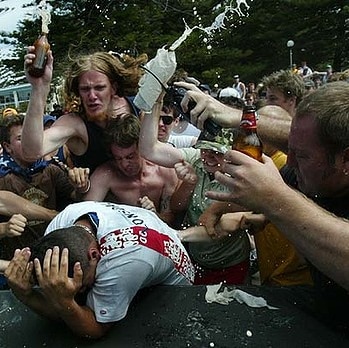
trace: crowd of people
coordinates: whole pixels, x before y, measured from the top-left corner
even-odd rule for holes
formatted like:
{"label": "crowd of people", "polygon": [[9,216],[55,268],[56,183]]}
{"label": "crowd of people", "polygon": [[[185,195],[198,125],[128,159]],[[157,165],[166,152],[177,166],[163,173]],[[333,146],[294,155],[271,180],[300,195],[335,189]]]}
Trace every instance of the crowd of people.
{"label": "crowd of people", "polygon": [[[67,71],[65,85],[65,114],[45,115],[45,109],[53,73],[53,56],[50,50],[44,76],[32,77],[27,71],[35,56],[33,47],[29,47],[25,59],[26,76],[33,89],[25,115],[12,109],[4,112],[1,120],[0,209],[3,219],[0,225],[0,268],[5,288],[11,288],[16,297],[36,312],[53,319],[61,319],[78,335],[95,338],[103,336],[113,324],[126,316],[129,305],[139,289],[159,284],[177,285],[246,284],[251,283],[250,258],[251,250],[256,249],[260,286],[294,286],[299,297],[298,303],[331,325],[342,330],[349,328],[346,313],[349,306],[349,277],[346,272],[349,229],[346,197],[349,186],[349,125],[349,81],[334,81],[332,69],[310,92],[306,84],[314,74],[304,61],[299,71],[292,69],[276,71],[263,78],[256,88],[254,83],[243,84],[238,74],[233,76],[233,84],[213,95],[210,87],[188,76],[175,80],[174,87],[186,89],[180,107],[164,92],[160,93],[151,111],[140,110],[132,103],[138,91],[138,83],[144,71],[140,67],[149,59],[143,54],[136,58],[99,52],[79,57]],[[234,131],[239,125],[243,106],[254,104],[258,109],[258,133],[263,143],[263,161],[259,162],[233,149]],[[218,126],[219,132],[207,138],[207,119]]]}

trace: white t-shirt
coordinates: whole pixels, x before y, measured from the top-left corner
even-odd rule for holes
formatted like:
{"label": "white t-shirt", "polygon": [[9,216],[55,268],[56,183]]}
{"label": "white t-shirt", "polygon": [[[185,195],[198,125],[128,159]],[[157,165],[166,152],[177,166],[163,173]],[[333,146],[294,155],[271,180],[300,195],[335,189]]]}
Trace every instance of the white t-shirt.
{"label": "white t-shirt", "polygon": [[[102,257],[97,265],[95,282],[87,297],[87,305],[94,311],[97,321],[104,323],[118,321],[125,317],[130,303],[138,291],[142,288],[158,284],[175,285],[190,285],[194,277],[194,270],[189,257],[176,232],[160,219],[151,211],[137,207],[104,202],[86,201],[69,205],[52,220],[45,233],[46,234],[56,229],[72,226],[79,217],[92,212],[96,218],[98,240]],[[162,248],[164,252],[158,251]]]}
{"label": "white t-shirt", "polygon": [[197,141],[198,137],[187,135],[176,135],[170,134],[169,138],[167,141],[167,143],[169,143],[173,145],[174,147],[179,148],[185,148],[192,147]]}

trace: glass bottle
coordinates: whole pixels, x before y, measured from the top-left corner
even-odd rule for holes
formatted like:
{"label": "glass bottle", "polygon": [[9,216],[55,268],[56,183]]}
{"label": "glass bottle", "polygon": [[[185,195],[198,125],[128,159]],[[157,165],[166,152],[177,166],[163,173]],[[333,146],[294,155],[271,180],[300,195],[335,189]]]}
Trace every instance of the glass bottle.
{"label": "glass bottle", "polygon": [[28,67],[28,71],[31,76],[37,77],[41,77],[44,73],[45,68],[47,61],[47,52],[48,52],[50,48],[50,44],[48,43],[47,34],[46,32],[42,32],[40,36],[38,38],[34,43],[35,49],[35,58],[32,64]]}
{"label": "glass bottle", "polygon": [[234,136],[233,145],[233,149],[244,153],[257,160],[261,162],[262,161],[263,147],[262,143],[257,133],[256,110],[255,106],[251,105],[245,105],[237,134]]}

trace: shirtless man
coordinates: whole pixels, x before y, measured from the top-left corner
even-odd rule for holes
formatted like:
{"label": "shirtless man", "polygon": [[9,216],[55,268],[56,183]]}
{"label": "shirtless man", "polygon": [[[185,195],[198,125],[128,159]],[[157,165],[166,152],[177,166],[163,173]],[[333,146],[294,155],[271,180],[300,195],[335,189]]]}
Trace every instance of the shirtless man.
{"label": "shirtless man", "polygon": [[25,68],[27,80],[32,86],[31,96],[24,123],[22,139],[24,156],[29,160],[36,160],[57,149],[66,143],[72,155],[75,166],[80,167],[89,167],[91,172],[100,164],[107,160],[106,152],[102,142],[104,129],[109,119],[127,113],[137,113],[129,96],[135,94],[142,71],[138,66],[146,61],[146,55],[142,55],[137,59],[129,57],[115,57],[105,52],[96,52],[92,54],[80,57],[72,64],[66,75],[65,88],[66,106],[77,105],[74,111],[61,116],[50,129],[43,130],[42,116],[45,112],[46,100],[50,89],[53,67],[53,56],[50,50],[44,75],[40,77],[32,77],[27,72],[35,57],[34,47],[30,46],[25,57]]}
{"label": "shirtless man", "polygon": [[[138,149],[138,145],[140,130],[140,121],[135,115],[127,115],[120,119],[112,120],[109,124],[105,134],[107,147],[110,151],[113,158],[105,163],[99,166],[91,176],[91,187],[87,194],[84,196],[84,200],[104,201],[104,200],[141,207],[158,212],[161,218],[169,224],[173,222],[174,216],[169,208],[169,202],[178,182],[177,176],[173,168],[167,168],[156,165],[146,160],[140,156]],[[108,193],[112,194],[111,198]]]}

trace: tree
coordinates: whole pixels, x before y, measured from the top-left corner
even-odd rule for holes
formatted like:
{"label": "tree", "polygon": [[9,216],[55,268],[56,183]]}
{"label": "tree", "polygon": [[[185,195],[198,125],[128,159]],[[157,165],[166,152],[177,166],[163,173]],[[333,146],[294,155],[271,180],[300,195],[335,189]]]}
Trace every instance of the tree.
{"label": "tree", "polygon": [[[250,9],[243,8],[244,16],[239,16],[235,13],[230,13],[224,22],[226,29],[217,30],[210,37],[201,30],[194,30],[187,40],[176,50],[178,66],[204,82],[212,85],[218,82],[222,87],[231,84],[231,76],[238,72],[245,81],[258,81],[265,75],[282,68],[289,68],[289,53],[285,43],[290,39],[295,40],[294,53],[295,62],[299,64],[304,58],[314,70],[323,70],[326,64],[331,63],[336,71],[349,67],[349,7],[344,0],[247,0]],[[155,56],[157,49],[174,42],[184,31],[184,19],[191,28],[197,25],[209,26],[231,1],[193,0],[157,0],[124,1],[59,0],[51,2],[53,9],[49,37],[55,59],[55,78],[61,77],[70,58],[78,54],[85,53],[95,50],[117,51],[135,55],[145,52],[151,58]],[[2,63],[18,72],[23,70],[23,49],[33,42],[40,32],[40,20],[34,22],[24,21],[11,36],[18,40],[16,55],[21,59],[3,61]]]}

